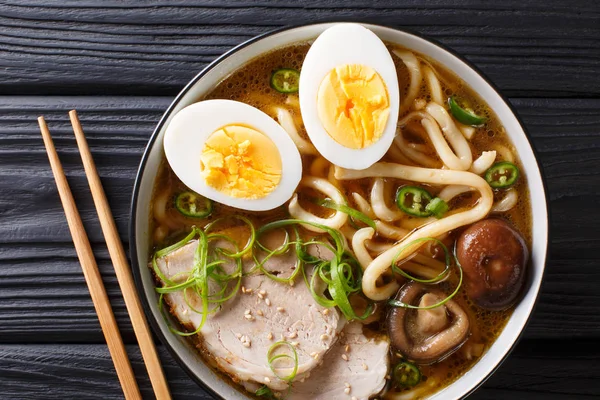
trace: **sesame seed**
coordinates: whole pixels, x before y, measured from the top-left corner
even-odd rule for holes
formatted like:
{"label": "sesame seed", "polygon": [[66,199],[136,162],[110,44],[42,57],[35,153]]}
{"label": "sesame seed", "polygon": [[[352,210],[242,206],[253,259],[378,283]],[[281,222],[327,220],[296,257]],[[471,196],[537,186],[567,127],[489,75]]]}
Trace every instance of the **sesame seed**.
{"label": "sesame seed", "polygon": [[350,360],[349,359],[347,355],[346,354],[342,354],[341,358],[346,361]]}
{"label": "sesame seed", "polygon": [[251,288],[247,288],[246,291],[246,293],[251,294],[253,291],[253,289]]}
{"label": "sesame seed", "polygon": [[239,333],[236,333],[235,336],[239,339],[243,336]]}
{"label": "sesame seed", "polygon": [[257,315],[262,316],[265,314],[261,311],[263,310],[258,309],[260,310],[257,310]]}
{"label": "sesame seed", "polygon": [[319,354],[316,352],[311,352],[309,355],[314,358],[315,357]]}
{"label": "sesame seed", "polygon": [[358,400],[357,397],[353,396],[352,396],[351,400]]}
{"label": "sesame seed", "polygon": [[273,335],[270,331],[267,336],[268,340],[272,340],[273,339]]}
{"label": "sesame seed", "polygon": [[269,377],[265,377],[264,380],[266,383],[270,383],[271,381]]}
{"label": "sesame seed", "polygon": [[362,365],[363,370],[368,370],[368,366],[364,363]]}
{"label": "sesame seed", "polygon": [[293,341],[292,343],[291,341],[291,345],[294,347],[298,347],[299,346],[299,342],[297,342]]}
{"label": "sesame seed", "polygon": [[266,291],[265,290],[261,290],[260,289],[259,294],[264,295],[266,294]]}
{"label": "sesame seed", "polygon": [[298,335],[296,331],[293,332],[287,336],[291,339],[296,338]]}
{"label": "sesame seed", "polygon": [[295,284],[296,283],[292,280],[290,280],[289,283],[289,285],[293,287]]}
{"label": "sesame seed", "polygon": [[271,305],[271,301],[267,298],[265,300],[266,305],[269,306]]}
{"label": "sesame seed", "polygon": [[319,354],[317,353],[312,357],[316,360],[319,358]]}
{"label": "sesame seed", "polygon": [[277,307],[277,311],[281,312],[285,311],[283,307]]}
{"label": "sesame seed", "polygon": [[247,309],[244,314],[247,315],[251,314],[251,310]]}
{"label": "sesame seed", "polygon": [[350,388],[345,388],[344,391],[345,394],[350,394]]}
{"label": "sesame seed", "polygon": [[330,312],[330,310],[328,309],[324,309],[322,313],[324,315],[328,315]]}
{"label": "sesame seed", "polygon": [[253,315],[247,314],[243,316],[248,320],[252,320],[255,318],[252,316]]}
{"label": "sesame seed", "polygon": [[251,345],[251,343],[249,342],[243,342],[242,345],[247,348],[249,348]]}
{"label": "sesame seed", "polygon": [[246,293],[246,289],[245,286],[242,286],[241,289],[242,293]]}
{"label": "sesame seed", "polygon": [[260,293],[257,294],[257,295],[260,299],[264,299],[264,295]]}
{"label": "sesame seed", "polygon": [[328,339],[328,335],[324,334],[323,333],[320,337],[321,342],[322,341],[326,341]]}
{"label": "sesame seed", "polygon": [[183,309],[183,314],[186,315],[188,314],[188,309],[186,308],[187,309]]}
{"label": "sesame seed", "polygon": [[345,347],[345,352],[349,352],[350,348],[351,347],[347,344]]}
{"label": "sesame seed", "polygon": [[347,382],[345,382],[345,387],[349,388],[352,386]]}

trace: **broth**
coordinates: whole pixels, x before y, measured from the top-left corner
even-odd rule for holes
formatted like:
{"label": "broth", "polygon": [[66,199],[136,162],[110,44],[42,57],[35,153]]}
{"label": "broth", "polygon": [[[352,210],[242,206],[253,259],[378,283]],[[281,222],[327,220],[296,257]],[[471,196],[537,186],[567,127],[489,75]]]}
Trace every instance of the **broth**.
{"label": "broth", "polygon": [[[222,81],[204,99],[231,99],[249,104],[276,118],[275,106],[285,106],[290,110],[303,137],[309,139],[302,125],[296,94],[281,94],[269,86],[269,79],[272,71],[282,67],[300,69],[310,44],[301,44],[275,50],[250,62]],[[461,290],[454,300],[460,304],[467,313],[471,326],[471,335],[461,349],[442,361],[431,365],[420,367],[423,377],[421,382],[414,390],[412,398],[423,398],[435,393],[455,380],[471,367],[489,347],[501,332],[512,312],[512,308],[502,311],[488,311],[478,307],[468,297],[465,290]],[[188,189],[183,185],[164,160],[157,177],[153,201],[154,209],[151,219],[153,251],[180,240],[198,222],[182,216],[173,208],[173,199],[176,194]],[[426,64],[433,66],[440,79],[445,97],[456,95],[472,104],[476,104],[474,111],[489,118],[484,127],[477,128],[470,145],[475,159],[483,152],[494,148],[507,149],[515,156],[515,164],[520,165],[514,149],[503,127],[484,101],[470,88],[452,73],[434,61],[417,55]],[[523,175],[514,189],[518,194],[518,202],[512,209],[499,215],[509,221],[524,237],[529,248],[531,247],[531,226],[529,196],[526,179]],[[267,222],[287,218],[287,209],[283,206],[267,212],[246,212],[215,203],[213,213],[204,223],[232,213],[249,217],[258,228]],[[357,193],[368,199],[371,182],[370,178],[337,182],[349,200],[349,206],[356,207],[351,193]],[[419,127],[415,126],[406,135],[411,142],[419,144],[425,154],[435,158],[436,152],[426,135],[420,134]],[[308,210],[324,218],[333,211],[314,205],[310,200],[315,194],[303,189],[300,193],[300,203]],[[406,66],[398,57],[394,56],[402,97],[406,95],[409,85],[409,76]],[[450,202],[451,209],[471,208],[477,201],[478,196],[471,192],[459,196]],[[385,319],[383,315],[380,320],[367,325],[366,331],[372,334],[387,333]],[[378,397],[384,399],[399,399],[405,390],[392,387],[388,384],[387,392]],[[424,80],[416,99],[431,100],[431,94]],[[315,161],[315,156],[303,156],[303,169],[305,176]],[[386,179],[386,186],[396,188],[409,182],[394,179]],[[452,244],[463,229],[450,232],[444,243]],[[450,292],[457,279],[454,275],[449,281],[440,285]],[[203,350],[200,340],[198,346],[203,357],[214,367],[210,354]],[[439,187],[421,184],[435,196],[440,191]],[[393,348],[391,354],[391,366],[399,359]],[[497,202],[505,194],[498,190],[494,195]],[[376,236],[373,242],[390,240]],[[326,167],[321,174],[327,178]],[[387,45],[390,50],[399,46]],[[157,212],[163,213],[157,221]],[[385,155],[384,160],[390,159],[390,155]]]}

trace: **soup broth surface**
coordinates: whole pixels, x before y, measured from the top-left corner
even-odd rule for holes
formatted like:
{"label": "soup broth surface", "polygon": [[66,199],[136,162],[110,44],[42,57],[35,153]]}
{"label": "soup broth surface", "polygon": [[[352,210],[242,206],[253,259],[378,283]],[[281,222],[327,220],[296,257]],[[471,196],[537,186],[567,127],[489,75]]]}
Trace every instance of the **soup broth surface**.
{"label": "soup broth surface", "polygon": [[[292,68],[301,70],[304,58],[310,46],[306,43],[275,50],[250,62],[223,80],[204,99],[231,99],[249,104],[276,118],[277,107],[284,107],[291,112],[301,135],[308,140],[303,124],[298,102],[298,94],[282,94],[271,88],[269,81],[272,72],[280,68]],[[471,328],[471,333],[466,343],[457,351],[444,360],[427,366],[420,366],[423,380],[412,391],[415,399],[427,397],[453,382],[476,363],[501,332],[512,312],[512,308],[502,311],[488,311],[478,307],[469,298],[462,288],[454,299],[467,312]],[[230,214],[242,215],[250,219],[257,228],[271,221],[289,218],[286,205],[267,212],[247,212],[215,203],[213,212],[206,220],[200,221],[188,218],[178,213],[174,206],[174,197],[179,193],[189,190],[175,175],[165,160],[162,164],[156,181],[152,204],[155,209],[151,216],[152,246],[153,252],[179,240],[187,234],[193,226],[201,226],[209,222]],[[440,81],[445,98],[456,95],[472,106],[474,112],[488,117],[488,121],[482,127],[478,127],[470,143],[474,160],[485,151],[498,150],[496,161],[505,160],[506,154],[513,155],[515,164],[520,165],[516,152],[500,122],[482,98],[452,73],[434,61],[416,53],[422,63],[433,68]],[[510,210],[497,216],[506,219],[522,234],[530,249],[531,245],[531,229],[530,208],[526,177],[522,175],[513,190],[518,193],[518,203]],[[369,200],[371,178],[336,182],[345,194],[350,206],[355,207],[352,194],[357,193]],[[405,139],[420,145],[424,153],[436,160],[436,151],[416,121],[404,131]],[[328,216],[332,211],[316,205],[311,200],[319,195],[306,189],[299,189],[299,202],[308,210],[322,217]],[[398,57],[393,56],[398,74],[401,99],[407,94],[410,80],[407,68]],[[458,196],[450,202],[451,209],[461,209],[473,207],[479,199],[475,191]],[[374,335],[387,333],[384,312],[379,319],[365,325],[365,332]],[[395,399],[408,390],[389,384],[383,394],[377,397],[383,399]],[[432,101],[428,86],[424,80],[416,101]],[[204,350],[201,340],[194,336],[199,352],[209,365],[215,366],[210,354]],[[457,278],[455,273],[446,281],[439,286],[448,293],[456,286]],[[303,174],[307,176],[315,160],[315,156],[303,156]],[[394,189],[412,182],[386,178],[386,186]],[[450,231],[443,241],[451,246],[462,230]],[[429,185],[419,184],[435,196],[442,188]],[[403,357],[392,349],[390,354],[392,366]],[[157,207],[167,216],[168,224],[156,219]],[[321,176],[327,177],[331,164],[324,162]],[[239,382],[233,382],[223,373],[222,378],[244,391]],[[506,192],[501,190],[495,192],[495,201],[500,201]],[[373,242],[388,242],[390,240],[376,236]],[[418,218],[410,218],[416,229],[419,225]],[[389,51],[400,47],[388,43]],[[383,160],[391,162],[392,158],[388,153]],[[395,204],[391,192],[390,207]],[[303,284],[301,277],[297,284]]]}

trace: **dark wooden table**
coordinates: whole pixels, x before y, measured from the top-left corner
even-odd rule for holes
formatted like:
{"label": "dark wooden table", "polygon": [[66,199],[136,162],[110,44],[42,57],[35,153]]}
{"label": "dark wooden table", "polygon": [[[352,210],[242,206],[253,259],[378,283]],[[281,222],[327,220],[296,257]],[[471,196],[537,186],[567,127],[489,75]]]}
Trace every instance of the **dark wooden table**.
{"label": "dark wooden table", "polygon": [[[550,256],[541,297],[524,337],[508,360],[472,398],[583,399],[600,397],[600,52],[600,3],[580,1],[545,1],[537,5],[521,0],[495,1],[485,5],[481,1],[365,0],[277,1],[173,0],[160,2],[71,0],[0,0],[0,399],[121,398],[122,394],[72,244],[36,122],[37,115],[46,115],[84,220],[144,395],[153,397],[103,240],[66,112],[78,108],[122,237],[126,243],[132,185],[146,142],[167,105],[188,80],[218,55],[243,41],[281,25],[341,19],[374,22],[400,28],[405,27],[442,42],[473,62],[495,82],[518,110],[532,136],[546,174],[552,214]],[[163,346],[158,346],[175,398],[210,398],[176,364]]]}

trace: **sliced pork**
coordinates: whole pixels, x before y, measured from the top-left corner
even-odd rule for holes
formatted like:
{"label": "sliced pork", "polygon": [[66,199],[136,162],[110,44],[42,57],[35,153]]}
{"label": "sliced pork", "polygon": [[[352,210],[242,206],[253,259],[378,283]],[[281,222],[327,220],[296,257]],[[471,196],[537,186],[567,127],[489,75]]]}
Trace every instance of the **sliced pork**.
{"label": "sliced pork", "polygon": [[366,400],[380,392],[385,385],[389,366],[389,341],[385,339],[368,338],[363,333],[363,324],[356,322],[352,322],[345,325],[342,337],[325,356],[321,365],[310,373],[310,378],[303,382],[299,381],[293,383],[291,391],[285,400],[305,400],[309,399],[318,400]]}
{"label": "sliced pork", "polygon": [[[221,305],[215,312],[210,314],[200,333],[204,345],[221,369],[232,376],[235,381],[252,381],[266,385],[277,392],[288,389],[288,382],[278,378],[271,369],[267,361],[267,353],[270,346],[280,340],[285,340],[295,346],[298,356],[298,369],[295,381],[305,378],[311,370],[317,366],[328,351],[335,343],[344,323],[335,309],[327,309],[317,304],[300,278],[295,286],[274,281],[259,272],[242,278],[242,290],[234,297]],[[197,241],[192,241],[183,247],[157,260],[158,267],[164,276],[177,282],[187,279],[186,275],[192,268]],[[182,292],[171,293],[165,296],[173,315],[185,326],[194,331],[199,325],[203,316],[192,309],[201,310],[201,299],[191,290],[187,291],[187,303]],[[275,259],[271,259],[265,268],[287,276],[296,266],[296,257],[285,254]],[[286,365],[280,363],[275,370],[280,377],[288,376],[294,363]],[[252,266],[245,262],[244,270],[251,270]]]}

